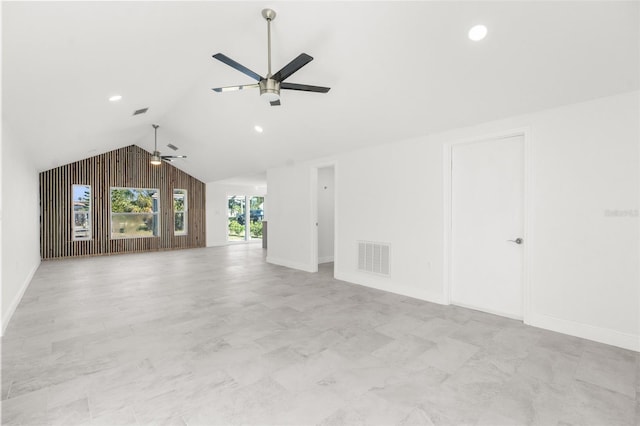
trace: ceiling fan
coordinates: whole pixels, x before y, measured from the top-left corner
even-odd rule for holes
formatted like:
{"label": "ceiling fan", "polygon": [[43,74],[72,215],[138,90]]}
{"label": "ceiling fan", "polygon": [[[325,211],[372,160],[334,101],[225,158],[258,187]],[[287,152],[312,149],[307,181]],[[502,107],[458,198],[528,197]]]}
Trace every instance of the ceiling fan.
{"label": "ceiling fan", "polygon": [[156,124],[152,124],[154,131],[155,137],[154,146],[154,150],[150,162],[153,165],[160,165],[162,162],[162,160],[169,162],[171,162],[175,159],[183,158],[187,158],[187,156],[181,155],[176,155],[172,156],[166,155],[161,155],[157,148],[157,130],[160,126]]}
{"label": "ceiling fan", "polygon": [[276,18],[276,12],[271,9],[264,9],[261,14],[267,22],[268,48],[268,72],[265,78],[221,53],[216,53],[213,57],[250,77],[259,82],[252,84],[232,86],[211,89],[217,92],[221,92],[241,90],[252,88],[260,88],[260,95],[265,97],[269,102],[271,106],[280,106],[280,89],[325,93],[331,89],[327,87],[316,86],[285,82],[285,80],[313,59],[309,54],[302,53],[273,75],[271,71],[271,22]]}

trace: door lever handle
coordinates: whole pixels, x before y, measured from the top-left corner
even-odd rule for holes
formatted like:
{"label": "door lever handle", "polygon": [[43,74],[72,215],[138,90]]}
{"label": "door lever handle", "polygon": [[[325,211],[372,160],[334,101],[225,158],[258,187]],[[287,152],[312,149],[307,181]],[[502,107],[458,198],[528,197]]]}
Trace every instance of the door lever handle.
{"label": "door lever handle", "polygon": [[523,239],[521,238],[517,238],[514,240],[506,240],[509,242],[513,242],[519,245],[523,243]]}

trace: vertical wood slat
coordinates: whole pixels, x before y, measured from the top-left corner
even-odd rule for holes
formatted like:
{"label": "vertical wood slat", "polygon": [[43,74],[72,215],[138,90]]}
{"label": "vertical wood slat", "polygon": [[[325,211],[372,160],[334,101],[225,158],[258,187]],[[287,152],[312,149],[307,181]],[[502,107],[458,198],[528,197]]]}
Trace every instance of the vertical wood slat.
{"label": "vertical wood slat", "polygon": [[[136,145],[126,147],[49,170],[40,173],[40,242],[42,259],[112,254],[119,253],[205,247],[205,184],[164,161],[159,167],[150,165],[150,154]],[[160,195],[160,228],[159,237],[123,239],[110,239],[110,187],[158,188]],[[72,188],[74,184],[91,185],[91,216],[92,240],[73,241],[73,211]],[[173,189],[187,189],[187,218],[188,228],[187,235],[175,236],[173,230]]]}

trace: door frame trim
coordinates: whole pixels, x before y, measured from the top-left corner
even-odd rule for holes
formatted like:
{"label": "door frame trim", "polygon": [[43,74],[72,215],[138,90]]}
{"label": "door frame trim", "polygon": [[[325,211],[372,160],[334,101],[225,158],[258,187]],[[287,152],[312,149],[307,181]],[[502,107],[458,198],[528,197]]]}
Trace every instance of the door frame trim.
{"label": "door frame trim", "polygon": [[523,246],[522,297],[523,314],[522,321],[526,324],[530,324],[531,314],[531,249],[533,241],[532,219],[533,215],[531,195],[533,186],[533,176],[532,153],[533,139],[531,129],[527,126],[484,135],[471,137],[448,142],[443,145],[443,214],[444,223],[443,278],[443,292],[442,296],[443,304],[451,305],[452,273],[452,152],[454,146],[468,144],[486,142],[490,140],[519,136],[523,137],[524,162],[523,179],[523,238],[525,242]]}

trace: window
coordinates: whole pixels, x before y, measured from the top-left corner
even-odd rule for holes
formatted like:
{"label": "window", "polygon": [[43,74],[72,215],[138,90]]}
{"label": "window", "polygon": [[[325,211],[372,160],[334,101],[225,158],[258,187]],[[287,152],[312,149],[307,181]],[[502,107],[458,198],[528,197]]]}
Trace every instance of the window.
{"label": "window", "polygon": [[187,191],[183,189],[174,189],[173,194],[174,225],[174,235],[187,235],[187,211],[188,207],[187,202]]}
{"label": "window", "polygon": [[72,185],[73,213],[73,240],[89,240],[92,238],[91,225],[91,185]]}
{"label": "window", "polygon": [[111,238],[124,238],[155,237],[159,236],[160,229],[159,222],[159,189],[119,188],[111,187]]}

